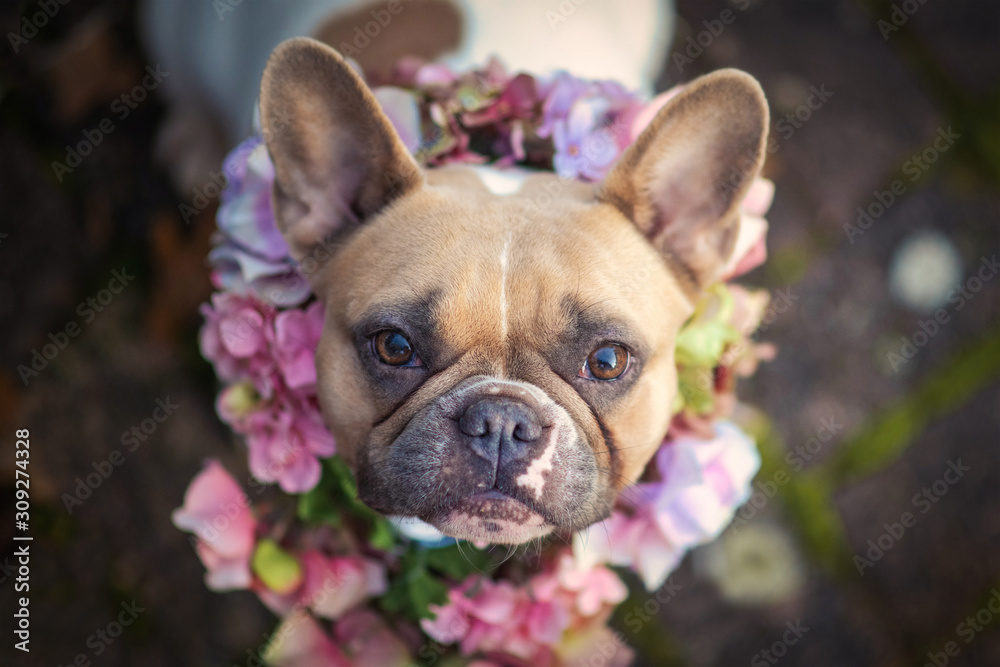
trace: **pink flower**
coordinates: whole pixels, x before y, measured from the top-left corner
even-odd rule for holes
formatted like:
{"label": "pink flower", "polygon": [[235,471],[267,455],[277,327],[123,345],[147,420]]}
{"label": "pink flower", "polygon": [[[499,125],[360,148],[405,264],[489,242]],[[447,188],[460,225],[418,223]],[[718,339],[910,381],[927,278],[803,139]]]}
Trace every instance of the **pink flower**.
{"label": "pink flower", "polygon": [[420,87],[449,86],[457,81],[457,77],[448,66],[441,64],[436,64],[432,63],[421,66],[416,72],[414,82],[415,86]]}
{"label": "pink flower", "polygon": [[516,119],[529,119],[532,114],[537,103],[537,90],[535,80],[531,75],[521,73],[508,81],[501,94],[485,107],[463,114],[463,122],[470,127],[493,124]]}
{"label": "pink flower", "polygon": [[564,664],[554,657],[565,648],[568,637],[576,641],[604,625],[613,608],[627,597],[627,589],[614,573],[600,565],[580,568],[568,550],[557,558],[553,565],[535,576],[523,586],[514,586],[511,582],[471,579],[449,592],[448,604],[431,608],[437,614],[433,620],[424,620],[421,625],[427,634],[441,643],[459,643],[462,655],[505,655],[537,665]]}
{"label": "pink flower", "polygon": [[212,296],[212,305],[202,306],[206,320],[201,332],[202,353],[213,362],[220,378],[234,383],[220,393],[216,406],[221,419],[248,439],[250,471],[261,481],[276,482],[288,493],[303,493],[313,488],[320,478],[321,470],[318,458],[331,456],[335,450],[333,437],[325,427],[315,397],[315,351],[321,335],[323,323],[322,304],[315,302],[305,309],[294,309],[276,313],[273,308],[252,296],[218,292]]}
{"label": "pink flower", "polygon": [[171,521],[180,529],[192,532],[197,536],[197,551],[206,569],[206,585],[213,590],[247,589],[251,583],[250,561],[254,548],[257,523],[249,507],[249,501],[236,482],[217,461],[210,460],[190,484],[185,494],[184,505],[173,512]]}
{"label": "pink flower", "polygon": [[524,622],[530,639],[542,645],[554,645],[559,642],[570,621],[570,614],[568,610],[557,602],[549,601],[539,601],[529,606]]}
{"label": "pink flower", "polygon": [[360,556],[328,556],[316,550],[308,550],[297,557],[304,571],[302,582],[293,590],[283,594],[274,591],[262,585],[256,585],[255,589],[264,604],[279,616],[286,616],[301,608],[308,608],[318,616],[330,619],[336,619],[365,602],[369,598],[383,594],[388,589],[384,566],[379,562]]}
{"label": "pink flower", "polygon": [[607,521],[590,528],[587,534],[578,534],[574,545],[577,558],[583,563],[603,562],[632,567],[639,574],[648,589],[659,588],[687,550],[715,538],[729,523],[736,509],[746,501],[751,491],[750,484],[760,465],[760,458],[753,441],[732,423],[719,421],[715,423],[715,437],[709,441],[687,436],[666,441],[657,454],[654,462],[661,481],[636,485],[638,499],[631,513],[616,510]]}
{"label": "pink flower", "polygon": [[767,254],[765,242],[768,224],[764,217],[773,200],[775,188],[773,182],[758,176],[752,183],[740,205],[740,226],[735,246],[730,259],[723,271],[722,279],[727,281],[744,274],[760,265],[766,260]]}
{"label": "pink flower", "polygon": [[250,414],[246,419],[233,424],[233,428],[247,436],[250,470],[256,478],[265,482],[277,482],[286,493],[306,493],[317,484],[321,475],[321,468],[318,458],[332,456],[335,452],[335,444],[332,436],[326,428],[314,399],[295,394],[279,386],[276,396],[265,408]]}
{"label": "pink flower", "polygon": [[274,355],[279,369],[288,387],[292,390],[315,385],[316,381],[315,353],[322,332],[323,322],[323,308],[321,303],[317,301],[304,310],[294,309],[279,313],[274,319]]}
{"label": "pink flower", "polygon": [[642,504],[631,515],[619,510],[613,511],[611,516],[602,523],[589,528],[589,534],[579,533],[575,536],[575,545],[579,551],[577,558],[582,562],[605,562],[630,568],[637,572],[649,591],[658,588],[673,569],[677,567],[683,555],[683,551],[674,545],[669,540],[658,528],[654,505]]}
{"label": "pink flower", "polygon": [[372,612],[366,609],[357,609],[350,612],[334,625],[334,637],[336,642],[351,658],[354,667],[402,667],[412,664],[410,653],[402,641]]}
{"label": "pink flower", "polygon": [[201,309],[205,322],[200,333],[200,345],[203,356],[212,362],[220,379],[230,382],[242,379],[251,379],[260,393],[265,396],[270,395],[271,386],[270,375],[276,368],[271,354],[272,324],[275,314],[274,308],[253,296],[225,292],[212,294],[211,305],[205,304]]}
{"label": "pink flower", "polygon": [[384,566],[376,561],[358,556],[333,557],[329,558],[316,551],[304,553],[302,558],[305,568],[305,578],[304,587],[301,593],[301,600],[318,615],[330,619],[337,619],[347,611],[359,605],[369,598],[383,594],[388,589]]}
{"label": "pink flower", "polygon": [[626,599],[628,590],[618,576],[610,569],[597,565],[589,567],[584,567],[574,559],[571,552],[567,551],[559,556],[556,570],[549,574],[543,574],[533,580],[533,585],[536,595],[541,599],[549,599],[556,595],[561,595],[579,615],[587,617],[595,616],[612,608]]}
{"label": "pink flower", "polygon": [[350,613],[333,626],[332,635],[328,634],[316,620],[307,613],[301,611],[286,618],[272,636],[271,642],[265,654],[266,663],[277,667],[402,667],[412,663],[412,658],[404,643],[372,612],[365,610],[357,610]]}
{"label": "pink flower", "polygon": [[267,664],[277,667],[353,667],[352,662],[313,618],[307,612],[301,611],[286,618],[272,636],[265,655]]}
{"label": "pink flower", "polygon": [[315,302],[305,309],[291,309],[278,313],[273,307],[251,295],[224,292],[212,294],[212,305],[203,305],[202,310],[205,320],[200,336],[201,349],[204,356],[214,363],[219,379],[230,382],[249,378],[262,396],[270,397],[275,385],[273,374],[280,373],[285,384],[292,389],[311,387],[315,384],[315,352],[323,327],[323,310],[320,302]]}
{"label": "pink flower", "polygon": [[532,612],[532,605],[525,588],[515,588],[509,581],[477,580],[471,577],[465,583],[449,592],[449,600],[446,605],[430,607],[437,614],[433,620],[424,619],[421,624],[425,632],[434,639],[442,643],[460,643],[460,649],[463,655],[471,655],[475,653],[504,652],[525,660],[535,659],[544,648],[536,641],[532,641],[528,632],[522,626],[530,615],[535,622],[545,624],[545,620]]}

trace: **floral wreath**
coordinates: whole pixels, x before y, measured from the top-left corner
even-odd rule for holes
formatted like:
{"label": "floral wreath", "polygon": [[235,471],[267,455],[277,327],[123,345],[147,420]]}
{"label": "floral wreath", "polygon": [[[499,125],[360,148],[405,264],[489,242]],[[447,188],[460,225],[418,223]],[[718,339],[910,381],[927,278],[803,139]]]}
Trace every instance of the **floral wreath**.
{"label": "floral wreath", "polygon": [[[514,557],[442,536],[425,524],[391,521],[358,501],[354,481],[323,422],[316,396],[315,350],[322,330],[322,306],[311,293],[304,275],[312,269],[293,262],[270,208],[274,169],[259,135],[238,146],[224,162],[228,180],[218,213],[219,233],[210,255],[215,292],[205,306],[199,347],[224,385],[216,404],[219,417],[246,440],[255,504],[219,462],[210,460],[191,483],[172,522],[190,533],[212,590],[250,589],[282,620],[260,657],[275,665],[409,665],[416,658],[454,665],[571,665],[600,653],[611,666],[631,663],[632,652],[607,625],[612,610],[627,597],[626,585],[610,565],[633,570],[649,591],[660,587],[688,550],[718,536],[747,497],[760,461],[754,442],[727,418],[735,406],[735,378],[749,376],[774,348],[752,340],[770,296],[729,282],[764,261],[765,214],[773,196],[773,183],[757,177],[741,204],[740,238],[723,280],[707,291],[678,335],[676,353],[679,388],[669,433],[638,483],[621,496],[608,519],[564,541],[553,540]],[[510,77],[495,59],[482,69],[458,75],[443,67],[405,59],[374,93],[405,144],[425,166],[461,162],[553,170],[564,178],[597,182],[679,87],[646,104],[615,82],[579,80],[562,71],[544,79],[521,73]]]}

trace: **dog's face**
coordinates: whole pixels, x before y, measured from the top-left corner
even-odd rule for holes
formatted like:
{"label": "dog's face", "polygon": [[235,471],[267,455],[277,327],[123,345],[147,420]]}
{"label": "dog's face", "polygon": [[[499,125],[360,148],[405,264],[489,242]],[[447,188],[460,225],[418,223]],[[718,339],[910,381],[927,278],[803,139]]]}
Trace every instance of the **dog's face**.
{"label": "dog's face", "polygon": [[618,492],[636,480],[668,431],[676,385],[674,341],[699,292],[717,279],[732,250],[738,230],[737,206],[754,174],[734,170],[749,157],[761,162],[768,112],[758,84],[746,74],[725,70],[696,81],[662,110],[599,186],[564,182],[552,174],[531,174],[514,194],[495,195],[472,169],[452,167],[424,171],[417,167],[365,85],[334,51],[312,40],[296,39],[279,46],[264,73],[260,103],[265,136],[275,167],[275,215],[293,253],[308,268],[315,293],[325,302],[326,322],[317,354],[318,391],[323,412],[341,453],[355,467],[361,499],[384,514],[418,517],[454,537],[494,543],[521,543],[548,533],[582,528],[607,516]]}

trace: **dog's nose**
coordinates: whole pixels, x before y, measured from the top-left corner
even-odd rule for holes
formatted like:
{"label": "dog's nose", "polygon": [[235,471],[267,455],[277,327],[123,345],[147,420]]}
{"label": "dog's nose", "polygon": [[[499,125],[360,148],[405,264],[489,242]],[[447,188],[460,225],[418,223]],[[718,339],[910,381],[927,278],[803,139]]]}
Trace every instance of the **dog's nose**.
{"label": "dog's nose", "polygon": [[540,439],[543,430],[538,417],[532,409],[520,401],[503,397],[491,397],[481,399],[468,407],[459,421],[459,427],[463,433],[471,438],[474,451],[481,457],[492,463],[522,458],[528,454],[531,444]]}

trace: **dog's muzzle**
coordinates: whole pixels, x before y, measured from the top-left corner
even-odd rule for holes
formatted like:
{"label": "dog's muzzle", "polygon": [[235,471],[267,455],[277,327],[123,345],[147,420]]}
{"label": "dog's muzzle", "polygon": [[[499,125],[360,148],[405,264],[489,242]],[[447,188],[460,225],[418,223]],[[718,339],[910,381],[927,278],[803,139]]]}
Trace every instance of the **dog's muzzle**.
{"label": "dog's muzzle", "polygon": [[481,542],[520,543],[550,533],[554,528],[588,524],[599,517],[590,516],[597,487],[597,470],[592,450],[569,414],[540,388],[529,383],[475,375],[464,380],[415,415],[382,456],[375,457],[359,470],[359,492],[366,503],[387,514],[418,517],[450,536]]}

